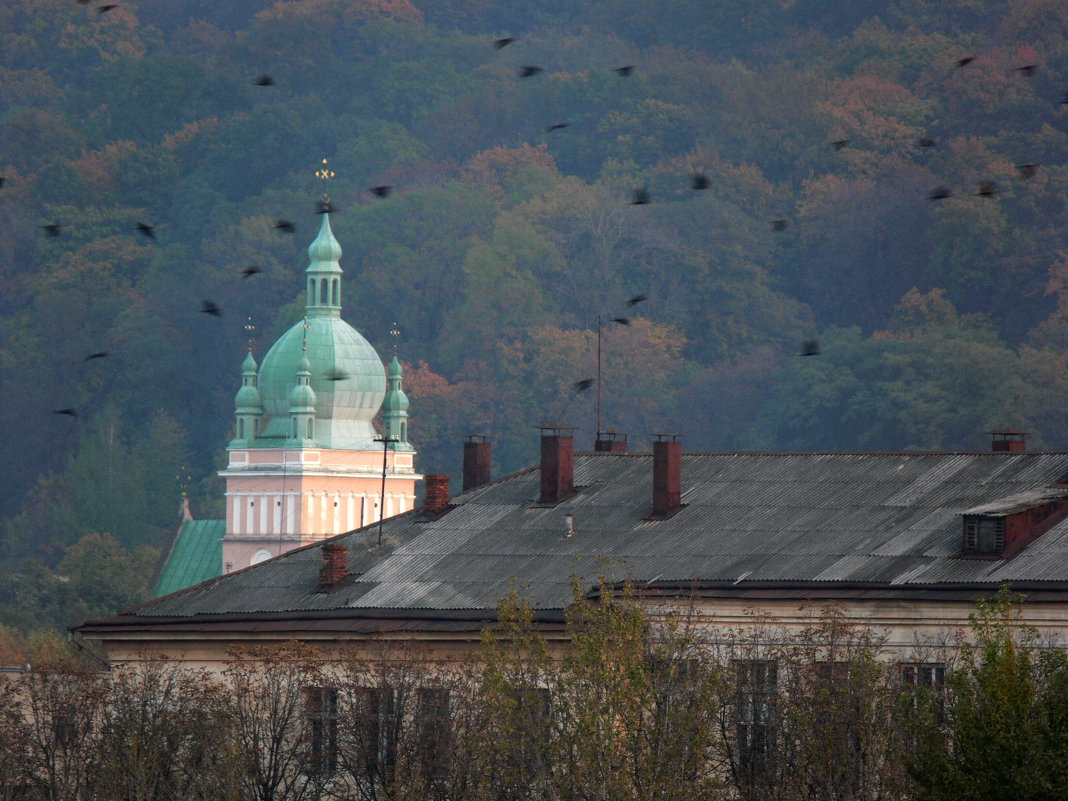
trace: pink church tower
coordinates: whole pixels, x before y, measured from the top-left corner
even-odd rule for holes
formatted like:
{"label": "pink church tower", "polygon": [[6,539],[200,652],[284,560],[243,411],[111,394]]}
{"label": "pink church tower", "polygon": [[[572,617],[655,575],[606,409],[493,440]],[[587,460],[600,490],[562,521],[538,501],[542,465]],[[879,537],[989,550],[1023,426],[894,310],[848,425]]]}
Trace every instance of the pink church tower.
{"label": "pink church tower", "polygon": [[[293,549],[413,509],[415,500],[415,452],[408,440],[407,407],[399,362],[394,357],[388,376],[379,355],[363,336],[341,318],[341,249],[331,230],[328,213],[323,214],[319,233],[308,249],[306,317],[276,340],[258,367],[250,351],[242,367],[242,384],[235,399],[236,435],[228,447],[228,467],[219,474],[226,479],[226,523],[222,551],[222,573],[240,569]],[[371,422],[382,409],[384,436],[377,433]]]}

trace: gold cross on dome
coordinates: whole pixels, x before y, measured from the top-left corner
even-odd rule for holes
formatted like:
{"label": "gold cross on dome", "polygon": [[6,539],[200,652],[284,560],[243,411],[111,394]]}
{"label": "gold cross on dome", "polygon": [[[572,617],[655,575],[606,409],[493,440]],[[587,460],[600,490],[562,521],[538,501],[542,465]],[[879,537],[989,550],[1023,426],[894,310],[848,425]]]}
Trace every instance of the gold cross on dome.
{"label": "gold cross on dome", "polygon": [[307,332],[310,326],[308,322],[307,316],[305,316],[301,324],[303,331],[302,350],[307,352]]}
{"label": "gold cross on dome", "polygon": [[252,317],[248,316],[243,328],[246,332],[248,336],[248,347],[251,352],[255,328]]}
{"label": "gold cross on dome", "polygon": [[394,353],[396,356],[398,339],[401,333],[395,320],[394,321],[389,332],[390,335],[393,339],[393,347]]}
{"label": "gold cross on dome", "polygon": [[322,161],[322,165],[320,169],[315,172],[315,176],[325,181],[335,177],[336,173],[328,168],[328,161],[325,157]]}

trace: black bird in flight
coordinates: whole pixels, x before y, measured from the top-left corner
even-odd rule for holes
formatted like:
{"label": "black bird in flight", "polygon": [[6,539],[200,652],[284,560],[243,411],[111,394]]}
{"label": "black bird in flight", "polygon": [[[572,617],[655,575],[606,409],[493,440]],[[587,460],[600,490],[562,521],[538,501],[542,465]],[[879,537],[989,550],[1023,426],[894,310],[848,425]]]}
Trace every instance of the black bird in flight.
{"label": "black bird in flight", "polygon": [[387,198],[391,193],[393,189],[393,186],[387,185],[381,185],[368,188],[370,192],[377,197],[382,198]]}
{"label": "black bird in flight", "polygon": [[702,173],[698,172],[693,174],[691,177],[691,189],[696,190],[706,190],[710,188],[710,180]]}
{"label": "black bird in flight", "polygon": [[273,226],[273,229],[278,230],[282,232],[291,234],[295,233],[296,225],[290,221],[278,219]]}
{"label": "black bird in flight", "polygon": [[209,300],[202,301],[202,306],[198,313],[202,313],[217,317],[221,317],[222,313],[221,309],[213,302]]}
{"label": "black bird in flight", "polygon": [[494,40],[492,44],[495,50],[500,50],[507,46],[515,41],[517,37],[503,37]]}
{"label": "black bird in flight", "polygon": [[634,190],[632,196],[632,200],[630,201],[630,205],[642,205],[650,203],[650,193],[646,187],[641,187]]}
{"label": "black bird in flight", "polygon": [[950,198],[953,194],[951,188],[944,186],[938,186],[927,195],[927,200],[937,201]]}
{"label": "black bird in flight", "polygon": [[612,321],[626,326],[630,325],[630,319],[625,317],[618,317],[610,319]]}
{"label": "black bird in flight", "polygon": [[154,227],[152,225],[141,222],[136,223],[136,230],[149,239],[155,239]]}
{"label": "black bird in flight", "polygon": [[71,408],[62,408],[64,409],[53,410],[52,414],[74,417],[78,416],[77,412]]}
{"label": "black bird in flight", "polygon": [[847,147],[850,143],[850,139],[841,139],[831,142],[832,148],[836,151],[840,151]]}
{"label": "black bird in flight", "polygon": [[7,179],[3,176],[0,176],[0,186],[1,188],[4,184],[6,180]]}
{"label": "black bird in flight", "polygon": [[249,266],[241,270],[242,279],[247,279],[253,275],[261,273],[262,271],[261,269],[255,266]]}
{"label": "black bird in flight", "polygon": [[969,64],[975,60],[975,56],[966,56],[961,58],[956,61],[956,68],[961,68]]}
{"label": "black bird in flight", "polygon": [[639,303],[647,300],[647,295],[643,294],[638,294],[628,299],[624,304],[628,307],[632,307]]}
{"label": "black bird in flight", "polygon": [[555,123],[550,125],[545,128],[546,133],[554,131],[564,129],[570,126],[570,123],[565,122],[563,123]]}
{"label": "black bird in flight", "polygon": [[334,382],[345,380],[349,378],[349,374],[342,370],[338,369],[335,369],[326,375],[326,380]]}
{"label": "black bird in flight", "polygon": [[611,70],[616,73],[621,77],[629,77],[633,72],[635,68],[634,65],[627,65]]}
{"label": "black bird in flight", "polygon": [[1037,69],[1037,65],[1033,64],[1026,65],[1014,68],[1014,71],[1020,72],[1023,77],[1033,77],[1035,74]]}
{"label": "black bird in flight", "polygon": [[588,390],[594,385],[595,379],[591,378],[587,378],[578,381],[573,384],[573,389],[577,395]]}
{"label": "black bird in flight", "polygon": [[771,220],[771,226],[774,231],[784,231],[789,225],[789,219],[781,218]]}
{"label": "black bird in flight", "polygon": [[264,74],[259,76],[252,81],[253,85],[266,87],[275,85],[274,79],[270,75]]}
{"label": "black bird in flight", "polygon": [[976,195],[981,197],[990,198],[996,197],[998,191],[996,184],[992,181],[982,181],[979,185]]}
{"label": "black bird in flight", "polygon": [[63,226],[56,223],[48,223],[39,227],[50,237],[58,237],[60,234]]}
{"label": "black bird in flight", "polygon": [[1015,166],[1021,178],[1025,179],[1029,179],[1034,177],[1037,171],[1039,165],[1036,163],[1023,163]]}
{"label": "black bird in flight", "polygon": [[820,355],[821,351],[818,340],[812,339],[808,340],[805,340],[802,345],[802,350],[799,355],[803,357],[814,356]]}
{"label": "black bird in flight", "polygon": [[935,139],[930,137],[922,137],[917,140],[917,146],[924,148],[929,148],[934,147],[938,144]]}
{"label": "black bird in flight", "polygon": [[118,7],[118,4],[106,4],[98,6],[96,10],[98,14],[102,14],[110,11]]}
{"label": "black bird in flight", "polygon": [[85,363],[92,360],[108,357],[109,353],[104,351],[88,354],[84,359]]}
{"label": "black bird in flight", "polygon": [[532,65],[526,65],[521,67],[518,74],[520,78],[526,78],[534,76],[545,71],[540,67]]}

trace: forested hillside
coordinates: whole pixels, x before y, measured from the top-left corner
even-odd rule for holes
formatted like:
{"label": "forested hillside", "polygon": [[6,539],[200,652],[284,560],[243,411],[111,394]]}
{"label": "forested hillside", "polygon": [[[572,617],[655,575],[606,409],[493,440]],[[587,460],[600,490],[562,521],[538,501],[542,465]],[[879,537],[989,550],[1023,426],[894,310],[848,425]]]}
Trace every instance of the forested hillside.
{"label": "forested hillside", "polygon": [[[592,446],[596,394],[574,386],[595,374],[597,317],[604,319],[603,423],[629,432],[639,448],[653,430],[679,432],[687,449],[985,449],[989,427],[1022,427],[1036,448],[1068,445],[1068,5],[1061,0],[656,0],[131,0],[114,5],[74,0],[4,0],[0,16],[0,620],[23,631],[113,610],[138,599],[175,526],[179,494],[187,490],[196,517],[221,516],[220,466],[251,321],[256,358],[302,313],[303,268],[325,185],[345,271],[344,316],[388,359],[396,321],[421,471],[457,473],[463,433],[492,436],[497,474],[535,461],[535,423],[561,419],[576,426],[579,447]],[[325,183],[314,175],[325,157],[336,176]],[[819,340],[819,355],[800,356],[805,340]]]}

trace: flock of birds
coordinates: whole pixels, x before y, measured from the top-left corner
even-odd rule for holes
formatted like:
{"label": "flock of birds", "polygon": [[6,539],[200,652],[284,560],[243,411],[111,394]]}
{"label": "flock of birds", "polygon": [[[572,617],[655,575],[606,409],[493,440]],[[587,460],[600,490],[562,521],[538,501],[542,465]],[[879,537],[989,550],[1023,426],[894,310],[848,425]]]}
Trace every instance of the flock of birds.
{"label": "flock of birds", "polygon": [[[690,177],[689,188],[694,191],[707,191],[713,183],[705,173],[695,170]],[[646,185],[633,189],[629,204],[636,206],[652,203],[652,194]],[[996,198],[999,190],[995,181],[983,180],[973,195],[988,199]],[[542,66],[529,64],[518,67],[516,75],[520,79],[533,78],[546,72]],[[936,202],[954,197],[954,190],[947,186],[937,186],[928,193],[927,199]],[[1040,164],[1029,162],[1015,165],[1020,179],[1027,180],[1036,175]],[[292,235],[297,231],[297,224],[287,219],[277,219],[271,227],[275,232]],[[43,224],[39,227],[47,237],[60,237],[67,226],[54,221]],[[202,301],[199,313],[220,318],[224,313],[217,303],[207,299]],[[812,339],[803,342],[799,356],[808,357],[821,355],[819,341]],[[156,239],[155,225],[139,220],[134,226],[135,231],[149,240]],[[372,197],[387,199],[396,188],[390,185],[377,185],[366,188]],[[263,73],[251,81],[254,86],[267,88],[277,86],[276,78]],[[585,378],[573,383],[573,389],[577,395],[594,387],[595,379]],[[631,63],[610,70],[622,79],[632,76],[637,68]],[[1039,68],[1035,63],[1012,68],[1022,76],[1031,79]],[[778,232],[785,231],[790,224],[789,218],[780,217],[770,220],[771,230]],[[518,37],[509,36],[492,40],[492,47],[499,51],[517,41]],[[919,148],[935,148],[939,143],[933,138],[924,135],[915,142]],[[842,138],[831,141],[830,146],[837,153],[851,146],[850,139]],[[325,199],[316,206],[316,214],[333,213],[337,209]],[[96,14],[102,15],[119,7],[118,2],[95,5]],[[240,271],[241,279],[248,279],[262,271],[258,266],[247,266]],[[545,127],[546,134],[570,128],[570,122],[556,122]],[[955,60],[955,69],[963,69],[976,60],[970,55]],[[646,295],[640,294],[628,299],[624,304],[630,308],[648,299]],[[86,362],[102,359],[110,355],[107,351],[98,351],[85,356]],[[76,417],[77,410],[69,407],[54,410],[53,414]],[[625,326],[631,324],[628,316],[612,317],[610,322]],[[346,380],[349,376],[340,371],[326,377],[332,381]],[[88,6],[92,0],[77,0],[78,4]],[[1068,106],[1068,93],[1059,104]],[[0,175],[0,188],[4,185],[5,177]]]}

